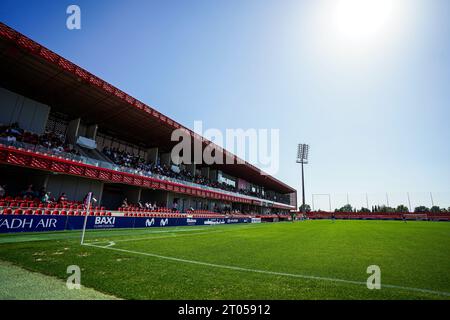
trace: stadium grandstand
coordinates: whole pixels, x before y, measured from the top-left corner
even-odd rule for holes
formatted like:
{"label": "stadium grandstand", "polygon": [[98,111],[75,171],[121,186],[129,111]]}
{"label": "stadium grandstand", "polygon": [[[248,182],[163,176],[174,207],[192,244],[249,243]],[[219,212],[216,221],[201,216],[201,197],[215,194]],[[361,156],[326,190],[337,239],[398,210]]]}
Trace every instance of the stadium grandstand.
{"label": "stadium grandstand", "polygon": [[[1,22],[0,27],[1,76],[0,91],[0,210],[3,215],[70,215],[176,217],[190,216],[207,218],[232,216],[276,221],[288,218],[291,210],[296,210],[296,190],[245,161],[240,164],[236,156],[217,146],[215,150],[235,160],[233,164],[219,164],[207,165],[203,163],[174,165],[170,151],[177,142],[171,141],[171,133],[182,125],[11,28]],[[90,191],[96,200],[90,211],[86,212],[83,200]],[[194,140],[200,140],[204,147],[212,143],[185,127]]]}

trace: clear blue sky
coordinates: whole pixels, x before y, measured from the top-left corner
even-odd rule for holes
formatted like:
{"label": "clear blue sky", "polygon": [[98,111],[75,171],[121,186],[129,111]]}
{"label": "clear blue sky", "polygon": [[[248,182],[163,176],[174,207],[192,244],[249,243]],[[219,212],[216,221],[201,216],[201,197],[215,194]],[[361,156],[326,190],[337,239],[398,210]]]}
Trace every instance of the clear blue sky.
{"label": "clear blue sky", "polygon": [[[0,17],[2,21],[192,129],[194,120],[203,120],[206,127],[220,128],[280,128],[281,142],[281,168],[276,177],[300,190],[300,171],[295,162],[297,142],[305,142],[311,144],[310,163],[305,170],[308,200],[312,193],[333,193],[431,191],[450,192],[450,0],[396,0],[387,18],[383,7],[370,8],[371,16],[350,7],[336,8],[334,0],[284,1],[275,0],[161,1],[37,1],[1,0]],[[82,30],[72,31],[66,29],[66,7],[71,4],[80,5],[82,12]]]}

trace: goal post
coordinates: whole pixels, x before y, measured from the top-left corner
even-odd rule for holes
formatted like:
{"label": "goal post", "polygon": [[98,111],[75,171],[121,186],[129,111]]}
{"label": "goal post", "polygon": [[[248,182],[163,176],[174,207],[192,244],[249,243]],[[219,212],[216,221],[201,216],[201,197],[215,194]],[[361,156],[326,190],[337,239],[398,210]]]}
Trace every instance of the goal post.
{"label": "goal post", "polygon": [[317,208],[317,198],[319,198],[320,203],[323,204],[323,203],[320,198],[327,198],[327,202],[326,204],[328,207],[330,212],[332,211],[331,202],[331,195],[329,194],[312,194],[312,211],[316,211],[314,210],[319,209],[321,208]]}

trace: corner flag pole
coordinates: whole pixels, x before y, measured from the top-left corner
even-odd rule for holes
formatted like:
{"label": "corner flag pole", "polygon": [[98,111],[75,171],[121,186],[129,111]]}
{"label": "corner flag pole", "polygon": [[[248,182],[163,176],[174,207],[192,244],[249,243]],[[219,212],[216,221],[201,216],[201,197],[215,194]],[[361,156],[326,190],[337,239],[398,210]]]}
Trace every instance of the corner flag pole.
{"label": "corner flag pole", "polygon": [[86,203],[87,201],[86,208],[86,215],[84,220],[84,224],[83,226],[81,242],[80,244],[83,245],[84,243],[85,232],[86,230],[87,220],[89,215],[91,203],[92,197],[92,192],[89,192],[87,196]]}

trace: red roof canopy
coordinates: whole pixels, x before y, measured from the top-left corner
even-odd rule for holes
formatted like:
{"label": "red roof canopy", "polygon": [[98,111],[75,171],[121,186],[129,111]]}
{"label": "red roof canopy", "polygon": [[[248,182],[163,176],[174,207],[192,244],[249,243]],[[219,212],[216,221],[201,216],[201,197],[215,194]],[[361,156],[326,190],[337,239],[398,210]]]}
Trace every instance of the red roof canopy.
{"label": "red roof canopy", "polygon": [[[212,143],[147,105],[53,52],[4,24],[0,22],[0,85],[11,90],[51,106],[53,111],[60,111],[74,118],[80,117],[84,122],[98,124],[100,129],[112,133],[124,140],[147,147],[157,146],[164,152],[169,152],[175,143],[170,140],[173,129],[184,128],[196,139],[201,139],[204,145]],[[265,174],[258,168],[244,161],[244,164],[227,164],[210,166],[224,172],[281,193],[292,193],[296,190],[271,176]],[[220,152],[229,157],[243,161],[227,151],[217,147]]]}

